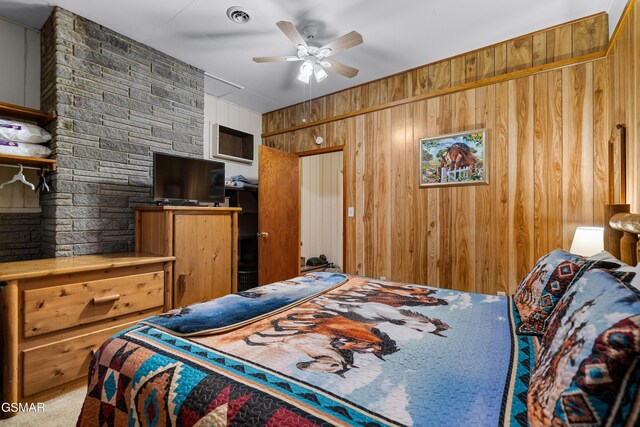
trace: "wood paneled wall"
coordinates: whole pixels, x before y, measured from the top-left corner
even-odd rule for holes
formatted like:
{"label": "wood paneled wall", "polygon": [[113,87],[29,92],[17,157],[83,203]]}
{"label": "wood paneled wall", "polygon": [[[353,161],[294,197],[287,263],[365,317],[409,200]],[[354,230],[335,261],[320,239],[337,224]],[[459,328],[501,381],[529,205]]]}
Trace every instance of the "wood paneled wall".
{"label": "wood paneled wall", "polygon": [[616,124],[625,124],[627,132],[627,203],[630,203],[632,212],[640,212],[640,70],[640,8],[636,1],[631,0],[627,12],[622,19],[619,33],[612,45],[608,56],[609,78],[609,131],[613,130]]}
{"label": "wood paneled wall", "polygon": [[473,85],[480,82],[520,73],[533,67],[543,67],[559,62],[605,52],[608,40],[608,20],[605,12],[574,21],[434,63],[426,65],[322,97],[316,98],[310,102],[297,104],[263,115],[263,136],[308,126],[304,123],[323,121],[362,110],[370,109],[412,98],[439,94],[464,85]]}
{"label": "wood paneled wall", "polygon": [[[568,249],[576,226],[603,223],[602,206],[607,200],[606,142],[609,132],[606,90],[608,80],[606,59],[588,62],[467,89],[354,114],[374,99],[380,102],[414,96],[413,77],[419,69],[311,101],[314,116],[336,119],[315,126],[290,129],[298,116],[295,106],[263,116],[264,144],[290,152],[300,152],[312,149],[314,136],[323,135],[327,145],[345,145],[346,207],[355,206],[356,218],[348,218],[345,227],[345,272],[491,294],[501,290],[512,293],[538,257],[557,247]],[[418,184],[418,139],[477,128],[488,128],[489,185],[421,189]],[[575,35],[574,23],[543,32],[548,52],[550,40],[565,34]],[[436,75],[438,67],[449,68],[442,74],[454,81],[451,64],[459,59],[453,58],[447,66],[439,64],[426,66],[427,74]],[[587,49],[603,50],[606,43],[598,42]],[[579,36],[571,44],[573,50],[585,39]],[[536,40],[543,36],[534,34],[530,40]]]}
{"label": "wood paneled wall", "polygon": [[[537,258],[557,247],[568,249],[576,226],[602,223],[602,206],[606,201],[606,141],[608,133],[605,101],[606,61],[601,60],[399,106],[327,124],[325,138],[328,145],[345,145],[347,206],[355,206],[356,216],[345,223],[346,240],[345,272],[491,294],[499,290],[512,292]],[[489,185],[423,189],[418,186],[418,139],[476,128],[488,128]],[[271,138],[264,143],[291,152],[308,151],[306,129],[288,134],[292,142],[278,144]]]}

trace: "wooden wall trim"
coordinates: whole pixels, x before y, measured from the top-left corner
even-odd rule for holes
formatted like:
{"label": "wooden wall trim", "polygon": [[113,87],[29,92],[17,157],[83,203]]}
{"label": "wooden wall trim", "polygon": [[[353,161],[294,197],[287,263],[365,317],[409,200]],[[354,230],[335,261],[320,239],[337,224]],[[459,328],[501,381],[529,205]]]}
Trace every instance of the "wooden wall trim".
{"label": "wooden wall trim", "polygon": [[305,157],[313,155],[317,155],[321,154],[334,152],[339,151],[343,151],[344,149],[344,145],[339,145],[337,146],[332,146],[315,149],[298,152],[296,154],[300,157]]}
{"label": "wooden wall trim", "polygon": [[629,0],[626,5],[613,33],[611,38],[610,38],[606,53],[607,57],[610,55],[620,35],[620,34],[633,10],[635,4],[635,0]]}
{"label": "wooden wall trim", "polygon": [[364,108],[327,118],[283,129],[263,133],[261,138],[266,138],[338,121],[357,116],[387,109],[406,104],[411,103],[477,88],[520,78],[552,70],[571,66],[600,59],[606,57],[606,51],[603,50],[578,57],[547,64],[488,78],[478,81],[462,84],[456,86],[434,91],[420,95],[381,104],[374,107]]}

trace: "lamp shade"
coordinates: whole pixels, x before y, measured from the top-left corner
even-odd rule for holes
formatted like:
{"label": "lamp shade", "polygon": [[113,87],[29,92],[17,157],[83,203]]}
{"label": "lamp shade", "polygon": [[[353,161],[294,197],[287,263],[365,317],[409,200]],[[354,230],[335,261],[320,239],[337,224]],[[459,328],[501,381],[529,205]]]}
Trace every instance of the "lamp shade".
{"label": "lamp shade", "polygon": [[306,84],[308,84],[310,80],[310,78],[313,73],[314,69],[312,61],[308,59],[302,63],[297,78],[300,81]]}
{"label": "lamp shade", "polygon": [[327,73],[321,65],[315,62],[314,67],[314,73],[316,81],[319,83],[324,80],[327,76]]}
{"label": "lamp shade", "polygon": [[591,256],[601,252],[604,248],[604,239],[603,235],[604,231],[602,227],[578,227],[575,232],[570,251],[571,253],[584,256]]}

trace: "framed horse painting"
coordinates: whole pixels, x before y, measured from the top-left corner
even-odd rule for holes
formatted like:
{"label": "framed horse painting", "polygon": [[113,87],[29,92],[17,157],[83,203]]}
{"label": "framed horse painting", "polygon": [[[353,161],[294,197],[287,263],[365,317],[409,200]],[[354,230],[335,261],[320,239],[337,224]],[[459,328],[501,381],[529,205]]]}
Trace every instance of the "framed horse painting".
{"label": "framed horse painting", "polygon": [[475,130],[419,139],[420,151],[419,166],[420,174],[420,187],[426,187],[452,185],[467,185],[488,184],[488,165],[486,129],[477,129]]}

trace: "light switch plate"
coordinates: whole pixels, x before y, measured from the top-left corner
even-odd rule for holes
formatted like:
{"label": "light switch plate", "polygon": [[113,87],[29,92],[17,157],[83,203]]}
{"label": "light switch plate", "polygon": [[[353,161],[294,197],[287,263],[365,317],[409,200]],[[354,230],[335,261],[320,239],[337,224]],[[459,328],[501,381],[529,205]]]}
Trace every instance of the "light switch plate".
{"label": "light switch plate", "polygon": [[348,211],[347,213],[348,217],[353,217],[355,216],[355,212],[354,207],[348,207]]}

